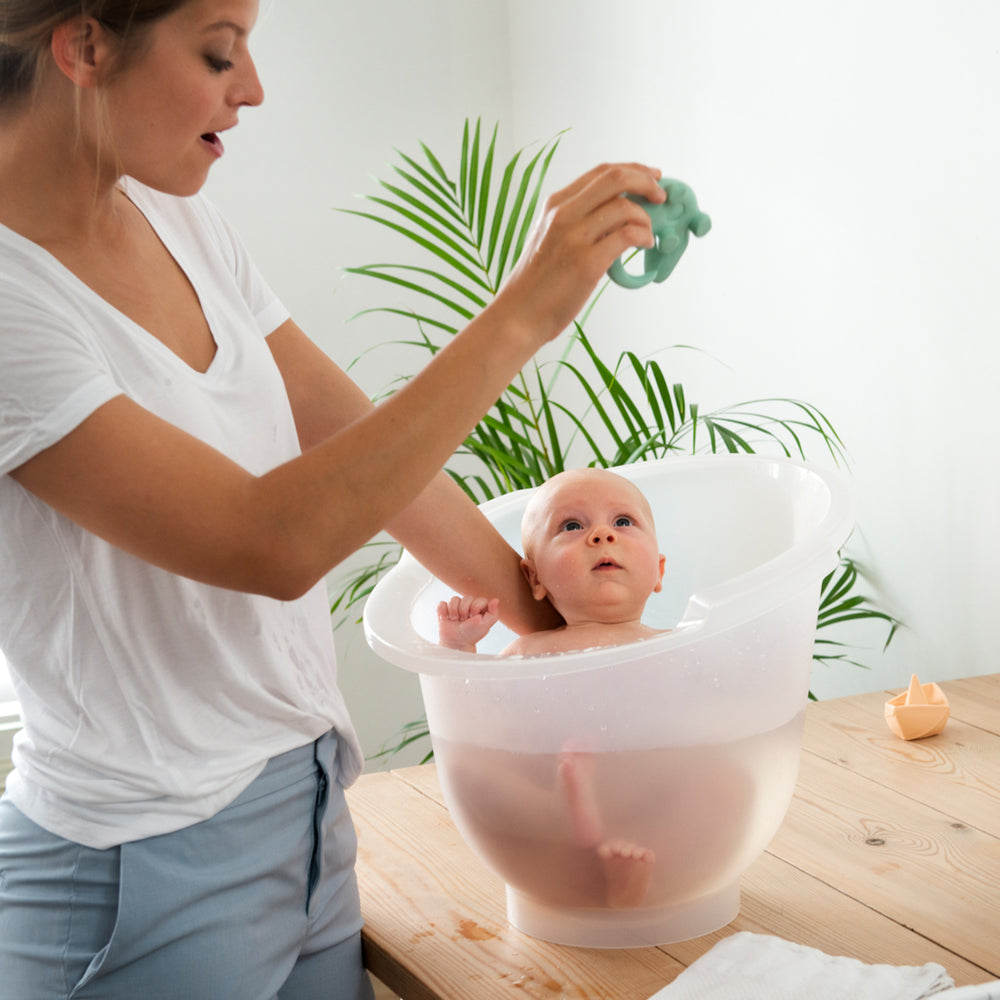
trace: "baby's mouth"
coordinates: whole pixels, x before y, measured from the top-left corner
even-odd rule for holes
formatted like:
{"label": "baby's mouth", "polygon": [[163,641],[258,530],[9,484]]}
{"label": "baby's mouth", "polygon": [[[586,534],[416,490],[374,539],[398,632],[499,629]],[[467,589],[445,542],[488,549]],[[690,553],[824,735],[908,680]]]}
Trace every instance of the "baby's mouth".
{"label": "baby's mouth", "polygon": [[596,570],[619,569],[622,567],[610,558],[605,558],[598,561],[593,568]]}

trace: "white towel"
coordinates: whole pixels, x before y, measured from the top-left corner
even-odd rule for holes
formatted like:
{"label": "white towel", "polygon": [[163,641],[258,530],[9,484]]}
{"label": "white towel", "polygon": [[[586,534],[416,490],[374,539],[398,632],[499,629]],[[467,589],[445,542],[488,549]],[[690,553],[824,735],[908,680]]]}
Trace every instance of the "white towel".
{"label": "white towel", "polygon": [[947,990],[937,995],[933,1000],[1000,1000],[1000,979],[985,983],[961,987],[951,990]]}
{"label": "white towel", "polygon": [[868,965],[852,958],[831,956],[819,951],[775,937],[742,932],[723,939],[650,1000],[810,1000],[923,1000],[955,985],[942,966],[932,963],[917,967],[899,967],[887,965]]}

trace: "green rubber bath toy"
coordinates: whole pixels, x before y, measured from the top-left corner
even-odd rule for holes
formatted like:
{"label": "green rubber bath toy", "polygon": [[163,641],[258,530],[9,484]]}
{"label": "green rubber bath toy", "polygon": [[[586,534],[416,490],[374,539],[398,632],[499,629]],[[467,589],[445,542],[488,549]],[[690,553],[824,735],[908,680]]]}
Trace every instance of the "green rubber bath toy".
{"label": "green rubber bath toy", "polygon": [[644,272],[637,275],[627,272],[621,259],[616,260],[608,270],[609,277],[623,287],[632,289],[641,287],[651,282],[663,282],[669,277],[687,247],[690,233],[702,238],[712,228],[709,216],[699,210],[695,196],[690,187],[680,181],[663,178],[658,183],[667,193],[667,200],[661,204],[650,203],[646,199],[631,195],[626,196],[640,205],[650,215],[656,246],[643,251]]}

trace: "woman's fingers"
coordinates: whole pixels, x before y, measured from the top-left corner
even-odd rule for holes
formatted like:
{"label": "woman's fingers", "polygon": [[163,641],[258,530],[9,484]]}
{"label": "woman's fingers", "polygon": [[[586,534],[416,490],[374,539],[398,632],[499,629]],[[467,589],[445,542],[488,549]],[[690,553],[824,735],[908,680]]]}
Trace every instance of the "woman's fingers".
{"label": "woman's fingers", "polygon": [[634,201],[623,198],[616,198],[612,202],[601,204],[588,215],[584,224],[584,236],[595,246],[611,236],[624,240],[630,240],[629,246],[653,246],[654,242],[649,215]]}
{"label": "woman's fingers", "polygon": [[659,170],[637,164],[615,164],[596,167],[547,199],[518,265],[499,298],[514,320],[535,327],[543,341],[554,338],[573,321],[610,265],[630,247],[651,247],[654,242],[648,214],[625,194],[637,195],[653,202],[662,202],[667,196],[658,183]]}
{"label": "woman's fingers", "polygon": [[638,195],[652,201],[664,201],[665,193],[658,183],[662,173],[656,168],[636,163],[601,164],[588,171],[552,195],[548,200],[550,204],[557,206],[576,198],[582,197],[591,201],[602,202],[625,193]]}
{"label": "woman's fingers", "polygon": [[657,183],[660,171],[638,165],[616,165],[599,168],[561,192],[546,201],[545,211],[553,216],[558,214],[562,223],[568,227],[579,225],[583,227],[582,236],[586,243],[596,244],[609,235],[627,229],[628,235],[638,240],[634,245],[648,245],[651,235],[648,215],[635,201],[622,197],[628,193],[656,203],[664,201],[667,193]]}

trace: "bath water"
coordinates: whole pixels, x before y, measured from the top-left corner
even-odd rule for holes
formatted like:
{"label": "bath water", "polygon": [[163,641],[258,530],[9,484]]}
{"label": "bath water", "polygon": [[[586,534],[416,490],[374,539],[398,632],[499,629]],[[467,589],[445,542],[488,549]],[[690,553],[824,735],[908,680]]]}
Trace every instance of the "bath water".
{"label": "bath water", "polygon": [[[444,793],[454,820],[470,846],[508,885],[541,903],[559,907],[637,907],[682,904],[716,892],[735,881],[772,838],[783,820],[796,783],[804,712],[777,729],[728,743],[609,752],[586,753],[575,747],[553,754],[525,754],[435,739],[435,756]],[[641,889],[623,903],[613,890],[634,864]],[[616,845],[610,868],[607,851],[597,849],[602,844]],[[566,766],[573,768],[574,783],[566,783]]]}

